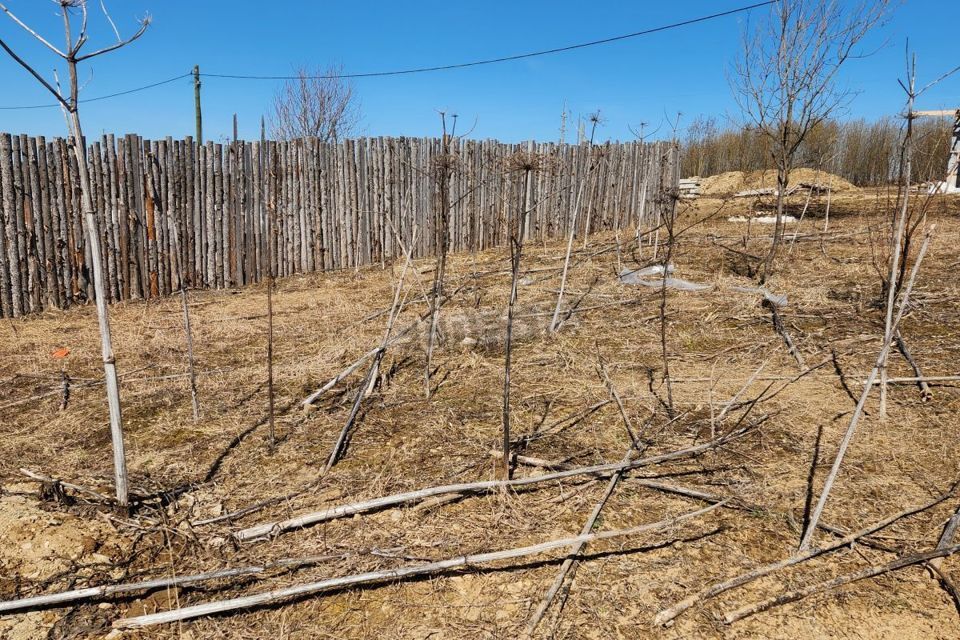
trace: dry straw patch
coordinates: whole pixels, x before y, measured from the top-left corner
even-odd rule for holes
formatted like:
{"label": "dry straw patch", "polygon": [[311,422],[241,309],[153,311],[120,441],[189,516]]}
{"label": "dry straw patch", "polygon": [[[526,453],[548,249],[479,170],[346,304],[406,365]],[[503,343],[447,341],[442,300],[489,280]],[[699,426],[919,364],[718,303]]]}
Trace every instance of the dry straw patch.
{"label": "dry straw patch", "polygon": [[[378,386],[366,403],[344,459],[323,477],[321,471],[363,374],[362,369],[305,413],[296,403],[380,341],[399,265],[283,279],[275,293],[277,407],[279,443],[271,456],[260,422],[265,412],[265,292],[260,289],[191,293],[202,419],[193,423],[186,377],[184,347],[177,300],[120,304],[111,309],[123,391],[133,489],[144,494],[195,482],[195,489],[129,519],[92,506],[40,503],[17,469],[24,466],[109,493],[106,412],[99,380],[96,322],[91,308],[45,314],[0,325],[4,396],[0,413],[0,475],[7,495],[0,497],[1,521],[57,518],[94,547],[52,544],[49,554],[83,583],[140,575],[170,575],[318,554],[339,556],[299,571],[275,571],[259,579],[115,600],[108,609],[94,605],[0,618],[0,628],[101,637],[118,617],[330,577],[539,542],[576,533],[603,490],[602,483],[576,478],[538,488],[372,513],[289,533],[267,542],[232,546],[224,541],[234,528],[395,492],[495,477],[503,362],[501,327],[510,287],[509,261],[503,252],[451,256],[446,290],[457,292],[443,309],[434,398],[423,400],[423,324],[387,352]],[[836,597],[811,599],[724,629],[714,615],[791,586],[841,574],[883,557],[875,550],[832,554],[808,566],[729,594],[665,631],[648,626],[656,612],[704,585],[790,553],[797,545],[813,451],[822,426],[816,482],[822,479],[853,405],[830,364],[806,376],[754,410],[769,417],[753,435],[693,461],[678,461],[634,474],[742,499],[757,509],[719,511],[682,528],[589,546],[562,615],[549,614],[540,631],[554,637],[849,637],[868,624],[880,635],[915,638],[960,634],[956,615],[938,585],[916,569],[847,587]],[[634,425],[650,422],[651,455],[709,440],[710,418],[766,359],[764,372],[745,393],[751,397],[797,373],[757,296],[730,292],[729,286],[746,284],[736,256],[716,243],[759,254],[765,239],[722,216],[682,235],[675,259],[678,277],[716,285],[709,291],[668,293],[668,341],[677,407],[686,416],[668,426],[657,401],[659,364],[658,291],[619,283],[614,236],[601,234],[575,256],[565,299],[581,308],[557,335],[545,332],[559,282],[565,244],[530,245],[524,257],[514,358],[514,428],[527,456],[581,465],[619,460],[627,444],[621,419],[611,403],[576,421],[562,421],[609,397],[596,369],[598,348]],[[558,552],[504,571],[477,569],[442,578],[334,593],[277,607],[149,630],[142,637],[493,637],[516,635],[556,573]],[[832,223],[822,251],[809,222],[770,288],[789,297],[783,319],[810,365],[836,353],[843,372],[855,393],[879,347],[882,319],[870,303],[878,293],[865,226],[881,220],[846,215]],[[957,479],[960,448],[955,418],[960,399],[955,387],[937,387],[933,403],[920,403],[915,387],[897,386],[887,425],[870,415],[855,441],[824,519],[851,529],[928,498]],[[953,374],[960,351],[955,217],[944,217],[917,291],[918,304],[903,332],[929,374]],[[699,508],[703,503],[650,490],[627,478],[604,509],[598,530],[632,526]],[[40,585],[40,562],[18,551],[19,537],[0,540],[0,596],[66,588],[68,575]],[[890,543],[927,549],[956,500],[885,531]],[[396,324],[399,331],[425,312],[432,261],[422,261],[408,281],[408,303]],[[232,524],[189,525],[269,498],[291,497]],[[67,410],[59,411],[60,362],[75,381]],[[635,267],[650,255],[620,251],[620,262]],[[97,553],[117,567],[104,574],[92,565]],[[63,362],[48,354],[64,345],[72,352]],[[892,376],[912,374],[896,357]],[[520,466],[517,476],[538,472]]]}

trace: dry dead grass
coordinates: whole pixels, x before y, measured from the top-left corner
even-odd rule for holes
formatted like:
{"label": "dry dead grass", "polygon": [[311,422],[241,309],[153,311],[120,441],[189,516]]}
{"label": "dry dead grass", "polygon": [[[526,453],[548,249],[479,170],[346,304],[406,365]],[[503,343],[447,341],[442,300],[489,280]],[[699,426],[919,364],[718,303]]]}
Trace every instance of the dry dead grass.
{"label": "dry dead grass", "polygon": [[[191,293],[202,419],[193,423],[185,377],[185,360],[178,300],[112,307],[133,488],[140,493],[197,485],[167,506],[143,510],[134,521],[81,504],[66,507],[42,502],[16,469],[26,467],[108,492],[111,475],[106,409],[99,386],[80,386],[100,376],[95,315],[89,307],[0,324],[3,397],[0,401],[0,597],[70,585],[186,572],[340,551],[348,556],[314,568],[264,578],[0,618],[0,637],[100,637],[118,617],[338,575],[533,543],[576,533],[603,489],[601,482],[568,481],[517,494],[498,494],[429,507],[406,508],[338,521],[237,548],[223,542],[232,528],[379,495],[495,476],[503,355],[498,325],[509,291],[508,257],[499,252],[453,257],[449,290],[461,287],[443,311],[445,337],[434,357],[439,390],[424,401],[422,341],[415,336],[387,352],[381,386],[367,404],[343,460],[325,478],[319,476],[363,372],[359,372],[307,414],[296,403],[380,341],[386,316],[371,317],[391,302],[394,271],[375,268],[281,280],[275,299],[277,406],[280,443],[269,455],[261,422],[265,409],[265,292],[257,290]],[[917,567],[782,608],[725,628],[717,613],[793,586],[843,573],[889,556],[867,548],[838,553],[724,596],[665,630],[650,628],[654,613],[704,585],[790,553],[797,545],[817,431],[822,427],[817,487],[825,474],[853,405],[829,365],[803,378],[754,410],[770,417],[754,435],[699,459],[651,468],[639,475],[675,474],[671,481],[759,504],[757,511],[719,511],[679,529],[590,547],[560,617],[548,614],[540,633],[556,638],[627,637],[957,637],[958,613],[934,580]],[[598,235],[572,268],[567,299],[583,307],[557,336],[545,335],[562,265],[563,244],[528,245],[520,302],[524,318],[514,353],[514,432],[519,436],[544,428],[552,434],[529,442],[525,455],[585,464],[619,460],[626,446],[621,419],[611,404],[555,434],[546,427],[608,397],[595,369],[598,349],[635,425],[651,421],[654,454],[708,439],[710,403],[728,400],[767,357],[766,376],[793,376],[797,371],[755,296],[729,293],[728,284],[745,284],[743,258],[716,243],[759,254],[765,240],[744,237],[745,225],[727,222],[725,214],[684,234],[678,249],[677,277],[719,285],[703,293],[670,292],[669,343],[676,404],[687,416],[668,427],[647,380],[660,369],[657,292],[618,283],[613,235]],[[138,637],[256,638],[495,638],[516,636],[556,573],[556,553],[507,570],[483,570],[308,599],[278,607],[150,630]],[[923,404],[914,386],[896,386],[889,420],[883,425],[871,412],[852,445],[824,519],[849,529],[861,526],[946,489],[959,476],[958,389],[936,386],[934,402]],[[810,365],[836,352],[854,391],[873,363],[882,331],[867,228],[879,219],[847,214],[836,219],[824,244],[802,236],[769,287],[790,297],[783,319]],[[925,264],[904,336],[929,375],[955,374],[960,354],[957,203],[945,199],[936,209],[941,230]],[[654,492],[625,480],[603,512],[600,529],[632,526],[702,506],[694,501]],[[929,548],[957,500],[884,531],[907,549]],[[188,523],[310,486],[310,491],[231,524],[191,527]],[[67,411],[58,411],[59,362],[49,356],[59,346],[71,349],[65,367],[75,383]],[[431,261],[423,261],[409,283],[412,300],[429,286]],[[402,329],[426,308],[417,301],[396,322]],[[618,259],[628,266],[646,258],[626,252]],[[897,356],[893,375],[913,375]],[[948,558],[943,567],[957,576],[958,560]],[[749,391],[756,395],[770,382],[760,378]]]}

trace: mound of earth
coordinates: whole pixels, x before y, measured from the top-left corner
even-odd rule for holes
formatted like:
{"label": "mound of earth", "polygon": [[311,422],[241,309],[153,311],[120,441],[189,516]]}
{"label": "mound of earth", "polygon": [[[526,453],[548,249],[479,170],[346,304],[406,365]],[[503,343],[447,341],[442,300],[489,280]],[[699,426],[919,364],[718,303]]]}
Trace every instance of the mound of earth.
{"label": "mound of earth", "polygon": [[[775,171],[770,170],[747,172],[731,171],[704,178],[701,182],[701,193],[708,195],[728,195],[741,191],[776,187],[777,176]],[[798,168],[791,171],[790,176],[790,184],[795,185],[799,183],[829,185],[833,191],[838,192],[858,190],[856,186],[841,177],[824,171],[808,168]]]}

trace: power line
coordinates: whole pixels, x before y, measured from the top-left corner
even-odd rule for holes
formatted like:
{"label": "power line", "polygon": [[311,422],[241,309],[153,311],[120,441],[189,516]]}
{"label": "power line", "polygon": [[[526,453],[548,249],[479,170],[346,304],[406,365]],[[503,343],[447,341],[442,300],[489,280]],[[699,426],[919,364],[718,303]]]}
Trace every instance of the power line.
{"label": "power line", "polygon": [[744,12],[754,9],[775,4],[781,0],[770,0],[730,10],[644,30],[597,40],[544,50],[456,64],[387,71],[312,76],[286,75],[261,76],[255,75],[201,73],[202,76],[227,79],[264,80],[341,79],[380,77],[404,75],[466,68],[531,58],[565,52],[629,39],[674,29]]}
{"label": "power line", "polygon": [[[81,103],[87,103],[100,101],[131,94],[168,84],[190,76],[190,72],[168,79],[135,88],[114,93],[96,97],[78,100]],[[53,103],[49,104],[32,105],[16,106],[0,106],[0,110],[22,110],[39,109],[55,107],[59,107],[59,103]]]}
{"label": "power line", "polygon": [[[280,75],[267,76],[232,74],[200,73],[201,76],[225,79],[256,80],[341,79],[366,78],[396,76],[468,68],[556,54],[630,39],[687,26],[749,11],[754,9],[775,4],[780,0],[768,0],[721,12],[621,35],[544,50],[455,64],[386,71],[314,76],[302,76]],[[165,85],[192,76],[192,71],[168,79],[123,91],[87,99],[80,99],[80,104],[105,100],[139,92]],[[0,106],[0,110],[28,110],[60,107],[57,103],[14,106]]]}

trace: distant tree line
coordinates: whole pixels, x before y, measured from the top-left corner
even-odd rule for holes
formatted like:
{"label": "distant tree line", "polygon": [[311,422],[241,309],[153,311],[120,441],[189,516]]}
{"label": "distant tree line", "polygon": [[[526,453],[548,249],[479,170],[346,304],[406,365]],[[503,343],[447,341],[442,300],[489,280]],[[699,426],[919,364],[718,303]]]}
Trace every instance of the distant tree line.
{"label": "distant tree line", "polygon": [[[794,167],[821,168],[860,186],[876,186],[896,182],[900,169],[900,146],[904,122],[902,118],[885,117],[875,121],[859,119],[842,122],[831,119],[814,127],[798,150]],[[774,168],[768,137],[752,127],[721,126],[714,117],[698,117],[685,129],[682,141],[682,175],[703,177],[729,171],[750,171]],[[921,182],[944,179],[952,132],[952,118],[920,118],[914,122],[914,182]]]}

